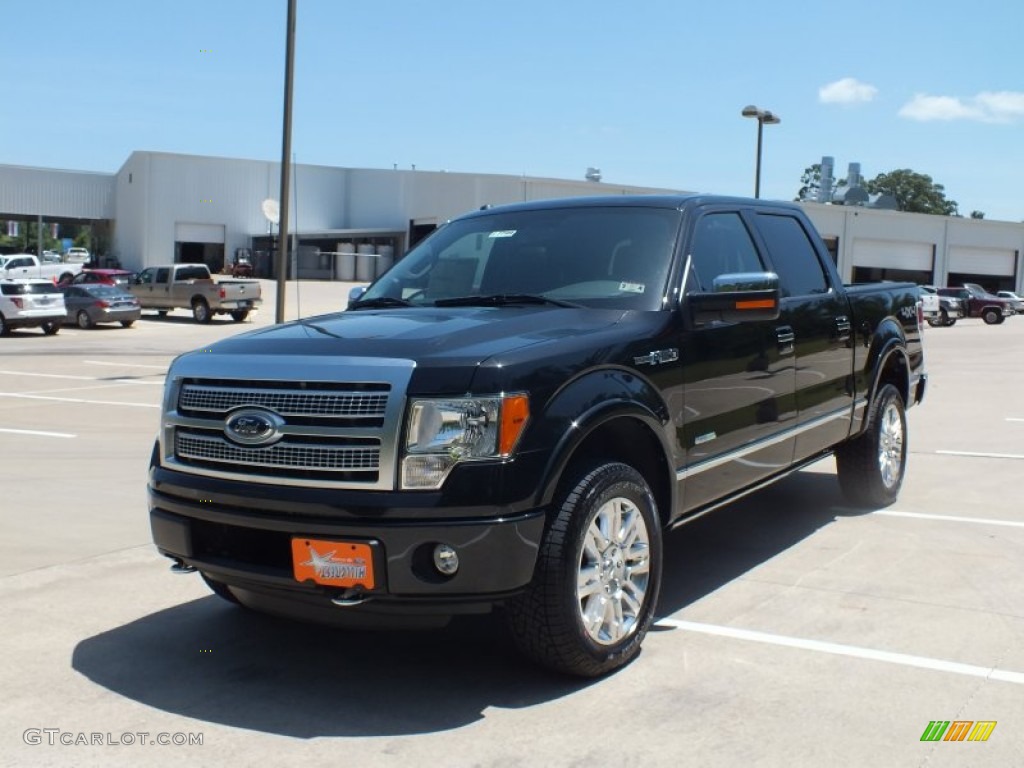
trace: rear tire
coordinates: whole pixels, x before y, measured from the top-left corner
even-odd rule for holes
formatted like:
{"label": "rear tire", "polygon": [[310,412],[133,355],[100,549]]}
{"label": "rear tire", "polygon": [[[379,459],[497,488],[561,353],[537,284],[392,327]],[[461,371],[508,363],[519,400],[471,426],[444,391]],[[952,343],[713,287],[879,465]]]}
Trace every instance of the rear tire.
{"label": "rear tire", "polygon": [[555,501],[542,542],[533,578],[526,591],[508,605],[509,627],[519,649],[538,663],[555,670],[583,677],[599,676],[627,664],[639,654],[641,644],[653,618],[661,581],[661,528],[653,495],[643,476],[629,465],[615,462],[596,465],[582,472]]}
{"label": "rear tire", "polygon": [[193,317],[197,323],[204,324],[210,323],[212,316],[208,303],[204,299],[198,298],[193,301],[192,306]]}
{"label": "rear tire", "polygon": [[849,501],[858,507],[879,508],[892,504],[898,497],[905,473],[907,454],[907,431],[906,414],[902,396],[892,384],[886,384],[880,390],[869,407],[867,427],[863,434],[842,445],[836,453],[837,473],[841,489]]}
{"label": "rear tire", "polygon": [[49,336],[57,334],[59,332],[61,323],[56,321],[44,323],[41,327],[44,334]]}
{"label": "rear tire", "polygon": [[85,310],[80,310],[76,316],[76,322],[79,328],[86,330],[91,329],[95,325]]}
{"label": "rear tire", "polygon": [[10,326],[6,322],[4,316],[0,313],[0,337],[7,336],[10,334]]}

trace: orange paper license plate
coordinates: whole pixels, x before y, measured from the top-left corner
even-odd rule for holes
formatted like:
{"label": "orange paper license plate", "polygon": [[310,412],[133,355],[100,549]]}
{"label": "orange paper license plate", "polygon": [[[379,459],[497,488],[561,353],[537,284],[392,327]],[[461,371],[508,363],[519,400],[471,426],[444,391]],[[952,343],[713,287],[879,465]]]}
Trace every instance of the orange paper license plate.
{"label": "orange paper license plate", "polygon": [[292,538],[293,574],[299,582],[311,580],[320,585],[342,587],[361,586],[369,591],[375,587],[372,550],[368,544],[343,541],[333,541],[299,538]]}

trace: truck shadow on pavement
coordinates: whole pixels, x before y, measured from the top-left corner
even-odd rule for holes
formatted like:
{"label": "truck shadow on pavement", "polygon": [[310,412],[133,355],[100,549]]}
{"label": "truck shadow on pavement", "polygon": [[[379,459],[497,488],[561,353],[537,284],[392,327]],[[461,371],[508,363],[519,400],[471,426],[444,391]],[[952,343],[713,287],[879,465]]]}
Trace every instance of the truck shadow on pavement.
{"label": "truck shadow on pavement", "polygon": [[[601,682],[564,677],[541,670],[518,655],[498,615],[461,618],[442,630],[405,632],[350,631],[282,620],[252,613],[211,596],[170,608],[81,641],[73,651],[72,668],[98,685],[150,707],[202,721],[299,738],[420,734],[458,728],[482,719],[488,707],[523,708],[557,699]],[[739,503],[723,508],[666,537],[665,575],[658,615],[666,617],[801,541],[837,517],[833,506],[842,503],[832,474],[800,473]]]}

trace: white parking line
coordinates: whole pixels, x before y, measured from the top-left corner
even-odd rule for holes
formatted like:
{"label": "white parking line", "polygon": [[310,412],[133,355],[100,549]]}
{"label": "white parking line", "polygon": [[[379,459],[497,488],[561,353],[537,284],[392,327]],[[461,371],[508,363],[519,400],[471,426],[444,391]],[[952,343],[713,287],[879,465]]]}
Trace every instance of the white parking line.
{"label": "white parking line", "polygon": [[1011,417],[1007,417],[1005,421],[1014,422],[1024,422],[1024,418]]}
{"label": "white parking line", "polygon": [[98,380],[94,377],[73,375],[57,374],[48,374],[44,373],[0,370],[0,375],[6,375],[30,377],[41,378],[48,378],[74,380],[93,381]]}
{"label": "white parking line", "polygon": [[969,676],[1024,685],[1024,673],[962,663],[939,659],[841,644],[773,634],[752,630],[665,618],[657,621],[656,625],[716,636],[831,654]]}
{"label": "white parking line", "polygon": [[76,435],[67,433],[62,433],[43,431],[0,428],[0,433],[20,434],[25,435],[39,436],[61,438],[73,438],[77,437]]}
{"label": "white parking line", "polygon": [[134,385],[149,385],[164,386],[164,381],[141,381],[136,379],[119,377],[117,378],[107,378],[60,374],[51,374],[0,370],[0,375],[9,375],[23,377],[30,377],[82,381],[112,383]]}
{"label": "white parking line", "polygon": [[162,371],[166,371],[168,365],[153,365],[149,364],[127,363],[102,361],[84,360],[83,364],[114,366],[139,367],[157,369]]}
{"label": "white parking line", "polygon": [[948,455],[970,457],[990,458],[1007,459],[1024,460],[1024,455],[1020,454],[1011,454],[993,453],[943,450],[939,450],[935,453],[942,455]]}
{"label": "white parking line", "polygon": [[74,403],[135,407],[152,408],[160,409],[160,404],[135,403],[119,401],[103,401],[74,398],[49,397],[45,396],[16,393],[6,393],[0,392],[0,397],[4,397],[50,401]]}
{"label": "white parking line", "polygon": [[937,515],[933,514],[906,512],[885,509],[887,510],[877,510],[871,514],[889,516],[951,522],[971,523],[1024,528],[1024,522],[986,518],[976,518],[957,516]]}

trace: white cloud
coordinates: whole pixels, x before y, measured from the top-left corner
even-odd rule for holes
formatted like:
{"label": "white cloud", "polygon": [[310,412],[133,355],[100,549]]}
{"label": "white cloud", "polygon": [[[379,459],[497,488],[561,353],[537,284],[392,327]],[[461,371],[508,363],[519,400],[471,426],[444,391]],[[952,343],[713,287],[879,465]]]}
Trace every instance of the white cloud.
{"label": "white cloud", "polygon": [[848,77],[826,85],[819,89],[819,101],[823,103],[853,104],[863,102],[869,102],[873,100],[878,91],[876,87]]}
{"label": "white cloud", "polygon": [[975,100],[982,108],[988,110],[994,117],[1008,120],[1015,117],[1024,116],[1024,93],[1018,92],[1003,91],[999,92],[983,92],[978,95]]}
{"label": "white cloud", "polygon": [[925,94],[917,94],[899,110],[899,116],[923,122],[936,121],[971,120],[980,122],[997,123],[1011,122],[1016,118],[1024,117],[1024,92],[1001,91],[999,92],[982,92],[967,100],[949,96],[933,96]]}

